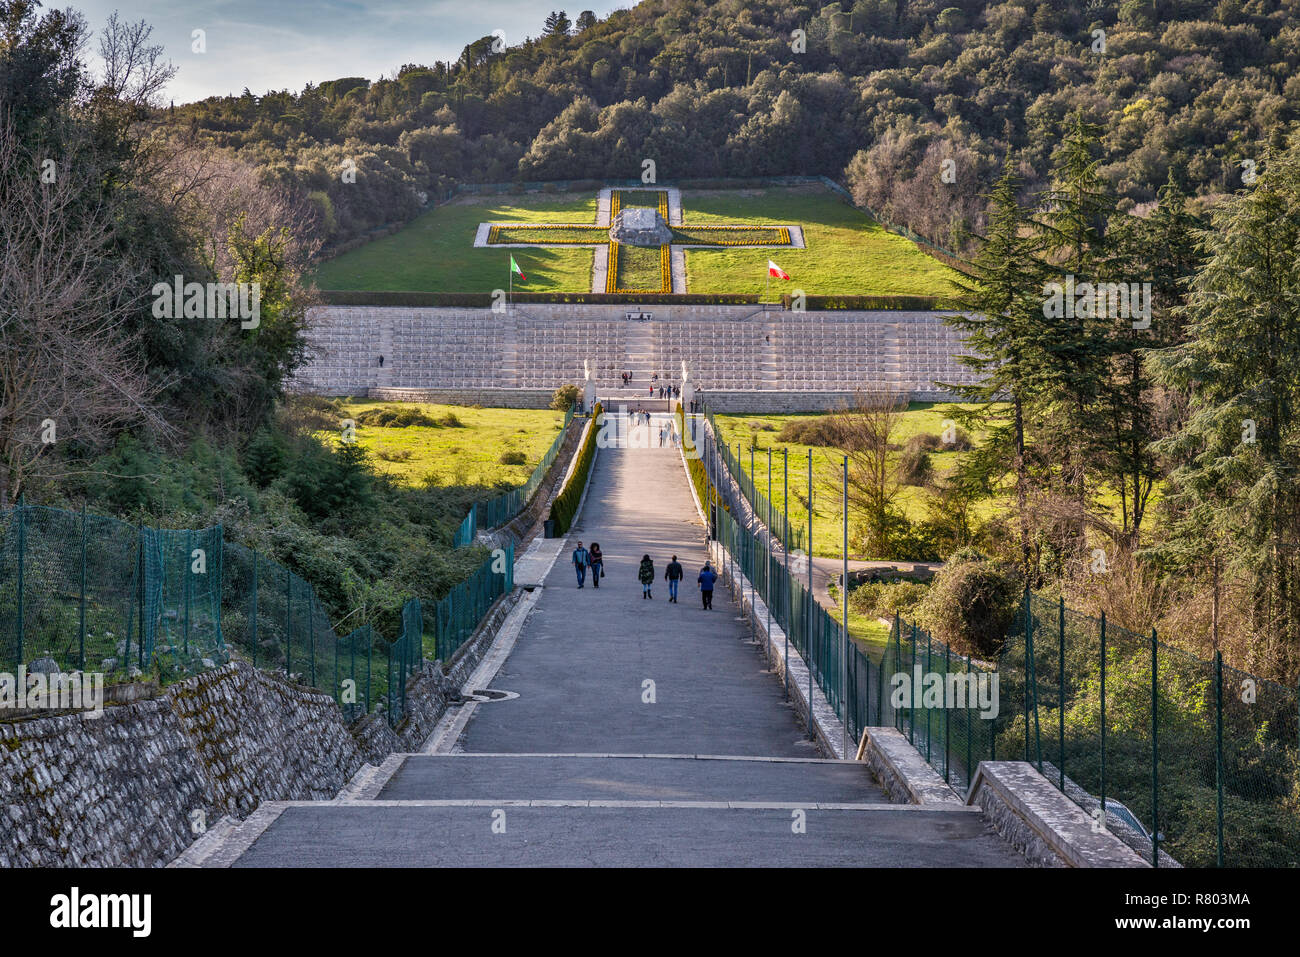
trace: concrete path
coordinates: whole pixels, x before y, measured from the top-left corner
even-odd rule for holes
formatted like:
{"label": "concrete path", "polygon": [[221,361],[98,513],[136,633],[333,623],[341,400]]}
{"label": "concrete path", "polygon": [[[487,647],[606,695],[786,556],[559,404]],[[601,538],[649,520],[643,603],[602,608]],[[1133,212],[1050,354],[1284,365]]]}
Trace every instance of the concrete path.
{"label": "concrete path", "polygon": [[[291,802],[259,810],[212,862],[248,866],[1021,866],[1025,861],[993,833],[976,809],[891,804],[862,763],[824,759],[817,753],[726,593],[717,591],[713,611],[702,610],[694,579],[705,557],[703,532],[676,449],[600,449],[580,517],[538,592],[533,607],[494,677],[466,690],[493,692],[438,741],[447,752],[393,756],[376,776],[383,784],[333,802]],[[600,587],[578,587],[568,555],[578,540],[600,543],[608,565]],[[678,603],[670,605],[662,571],[674,552],[688,572]],[[646,552],[656,565],[653,599],[643,599],[635,571]],[[542,555],[535,550],[527,559],[534,572]]]}

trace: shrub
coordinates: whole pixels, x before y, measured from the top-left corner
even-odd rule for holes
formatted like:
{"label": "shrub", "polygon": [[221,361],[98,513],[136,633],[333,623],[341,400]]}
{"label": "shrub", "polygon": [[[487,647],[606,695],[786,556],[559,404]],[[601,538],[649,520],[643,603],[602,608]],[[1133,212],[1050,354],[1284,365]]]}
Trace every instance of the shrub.
{"label": "shrub", "polygon": [[948,644],[957,652],[985,658],[995,657],[999,652],[1016,613],[1022,585],[1011,567],[980,560],[972,560],[945,566],[938,574],[928,593],[917,608],[918,621],[937,638]]}
{"label": "shrub", "polygon": [[918,487],[927,485],[933,476],[933,467],[929,454],[925,449],[918,447],[913,447],[909,444],[900,457],[898,466],[899,470],[900,480],[905,484]]}
{"label": "shrub", "polygon": [[903,581],[891,582],[879,581],[865,583],[850,593],[850,607],[857,613],[873,617],[892,618],[896,613],[906,618],[913,618],[915,609],[928,591],[928,586],[919,582]]}
{"label": "shrub", "polygon": [[569,480],[551,506],[549,517],[554,523],[554,531],[557,536],[565,534],[569,529],[574,518],[583,493],[595,454],[597,434],[599,430],[596,425],[603,413],[602,405],[597,404],[594,410],[591,426],[582,445],[577,454],[577,460]]}
{"label": "shrub", "polygon": [[575,384],[565,384],[555,390],[550,405],[551,410],[566,411],[574,405],[582,396],[582,390]]}
{"label": "shrub", "polygon": [[523,452],[517,451],[506,451],[501,454],[499,458],[499,462],[504,465],[522,465],[526,464],[526,458]]}
{"label": "shrub", "polygon": [[777,437],[778,442],[812,446],[833,447],[837,445],[837,430],[831,416],[810,416],[788,420],[783,426]]}
{"label": "shrub", "polygon": [[465,427],[463,423],[454,412],[449,411],[437,420],[436,424],[443,427],[454,428],[460,428]]}
{"label": "shrub", "polygon": [[286,458],[286,451],[283,440],[264,426],[255,433],[244,454],[244,471],[259,487],[265,488],[282,474]]}
{"label": "shrub", "polygon": [[377,408],[362,411],[356,415],[357,424],[379,427],[402,428],[414,426],[435,427],[439,426],[439,422],[416,406],[382,406]]}

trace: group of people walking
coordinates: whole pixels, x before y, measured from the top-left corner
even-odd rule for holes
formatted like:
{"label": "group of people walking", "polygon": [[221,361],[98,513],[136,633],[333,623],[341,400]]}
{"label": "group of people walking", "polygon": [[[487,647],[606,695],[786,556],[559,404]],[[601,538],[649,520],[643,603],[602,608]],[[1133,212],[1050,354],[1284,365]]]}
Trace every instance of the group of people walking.
{"label": "group of people walking", "polygon": [[[586,549],[580,540],[571,554],[571,561],[575,568],[578,588],[582,589],[589,569],[591,574],[594,587],[599,587],[600,578],[604,577],[603,556],[599,544],[594,542]],[[703,609],[711,611],[713,592],[718,575],[707,560],[697,577]],[[664,579],[668,582],[669,603],[677,603],[679,586],[685,577],[684,568],[674,554],[665,568]],[[637,577],[642,586],[643,599],[653,599],[652,588],[656,580],[656,573],[653,560],[645,553],[639,565]]]}

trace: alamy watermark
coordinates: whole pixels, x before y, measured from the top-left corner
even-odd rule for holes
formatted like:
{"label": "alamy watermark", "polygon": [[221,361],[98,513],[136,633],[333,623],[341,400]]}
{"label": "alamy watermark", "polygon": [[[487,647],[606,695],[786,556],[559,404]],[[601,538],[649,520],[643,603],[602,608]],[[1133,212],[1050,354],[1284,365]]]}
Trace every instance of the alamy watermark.
{"label": "alamy watermark", "polygon": [[1076,282],[1074,274],[1068,274],[1064,283],[1052,282],[1046,283],[1043,290],[1043,314],[1045,318],[1117,318],[1131,320],[1133,329],[1150,328],[1151,314],[1151,282],[1102,283]]}
{"label": "alamy watermark", "polygon": [[905,672],[894,673],[890,679],[892,690],[890,702],[894,710],[911,709],[916,707],[953,709],[962,708],[978,711],[981,718],[992,720],[999,715],[999,676],[997,672],[979,672],[955,673],[925,672],[918,663],[910,676]]}
{"label": "alamy watermark", "polygon": [[173,283],[159,282],[153,286],[152,293],[155,297],[152,314],[156,318],[239,319],[242,330],[256,329],[260,324],[260,283],[214,283],[184,282],[183,276],[175,275]]}
{"label": "alamy watermark", "polygon": [[80,672],[66,673],[55,671],[46,672],[38,671],[29,673],[23,664],[17,674],[0,671],[0,710],[81,710],[86,718],[97,718],[103,715],[104,697],[104,674],[99,672]]}

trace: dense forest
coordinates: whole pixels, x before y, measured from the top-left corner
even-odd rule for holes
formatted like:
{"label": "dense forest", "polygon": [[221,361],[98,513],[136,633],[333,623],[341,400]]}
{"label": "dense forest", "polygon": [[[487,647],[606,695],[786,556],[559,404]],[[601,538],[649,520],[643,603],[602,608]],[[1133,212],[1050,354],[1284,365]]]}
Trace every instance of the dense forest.
{"label": "dense forest", "polygon": [[[239,154],[269,179],[307,193],[321,214],[323,243],[337,245],[382,225],[408,220],[455,183],[639,177],[644,159],[653,159],[660,179],[821,173],[846,183],[860,204],[936,243],[968,250],[967,232],[982,225],[983,197],[1012,154],[1028,192],[1043,187],[1051,147],[1074,112],[1102,126],[1100,176],[1125,209],[1149,205],[1169,176],[1192,197],[1212,197],[1240,186],[1245,161],[1258,161],[1271,134],[1294,121],[1300,99],[1300,5],[1293,0],[1128,0],[1082,4],[1069,0],[845,0],[823,4],[743,0],[648,0],[606,18],[553,12],[535,39],[484,37],[466,46],[456,63],[405,64],[387,78],[335,78],[288,90],[173,106],[168,115],[178,129]],[[354,184],[341,174],[355,163]]]}

